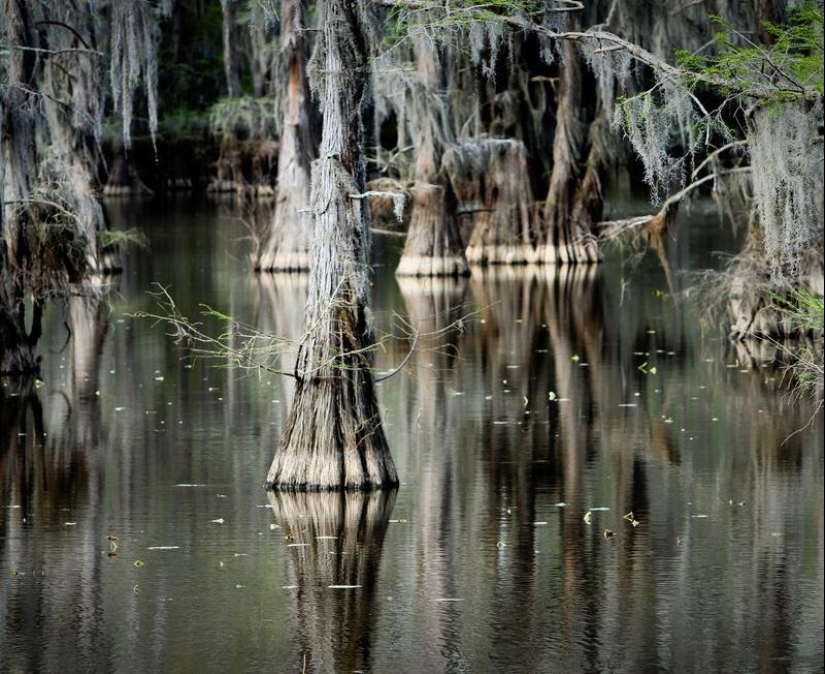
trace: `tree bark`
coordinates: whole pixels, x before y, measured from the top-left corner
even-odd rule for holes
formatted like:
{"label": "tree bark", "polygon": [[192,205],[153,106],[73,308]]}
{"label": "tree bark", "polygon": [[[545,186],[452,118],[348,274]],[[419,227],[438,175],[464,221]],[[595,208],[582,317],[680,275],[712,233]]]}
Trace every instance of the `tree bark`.
{"label": "tree bark", "polygon": [[357,4],[339,0],[328,0],[322,4],[320,23],[322,29],[313,59],[312,79],[322,105],[323,127],[319,160],[313,163],[311,203],[315,220],[312,249],[309,294],[305,318],[306,336],[300,348],[295,375],[297,380],[294,402],[265,484],[267,489],[297,491],[368,490],[397,487],[398,479],[381,423],[370,364],[371,333],[368,318],[368,267],[369,233],[365,200],[359,197],[364,193],[366,170],[363,152],[363,127],[361,111],[368,74],[368,49],[363,21]]}
{"label": "tree bark", "polygon": [[310,268],[309,258],[312,218],[309,210],[311,161],[315,154],[317,142],[313,136],[310,93],[307,72],[306,42],[303,36],[304,9],[302,0],[285,0],[282,6],[282,50],[288,53],[289,66],[286,102],[278,159],[278,174],[275,195],[275,209],[267,239],[255,267],[257,271],[306,271]]}
{"label": "tree bark", "polygon": [[535,261],[535,239],[532,188],[530,184],[526,150],[522,142],[514,139],[480,139],[455,146],[445,153],[444,164],[450,178],[451,185],[458,198],[458,212],[473,221],[466,253],[469,264],[522,264]]}
{"label": "tree bark", "polygon": [[582,79],[581,68],[575,46],[571,41],[564,41],[561,48],[564,52],[563,62],[560,67],[557,119],[553,153],[553,170],[545,206],[544,223],[545,233],[539,256],[545,263],[579,263],[598,262],[601,257],[595,238],[584,223],[574,217],[577,201],[576,196],[583,159],[583,123],[581,117],[581,99]]}
{"label": "tree bark", "polygon": [[417,77],[412,91],[416,125],[415,132],[416,163],[412,213],[404,250],[395,273],[399,276],[463,276],[470,273],[454,213],[454,199],[448,200],[446,180],[440,169],[441,159],[450,129],[447,109],[443,102],[442,78],[432,44],[420,35],[416,42]]}

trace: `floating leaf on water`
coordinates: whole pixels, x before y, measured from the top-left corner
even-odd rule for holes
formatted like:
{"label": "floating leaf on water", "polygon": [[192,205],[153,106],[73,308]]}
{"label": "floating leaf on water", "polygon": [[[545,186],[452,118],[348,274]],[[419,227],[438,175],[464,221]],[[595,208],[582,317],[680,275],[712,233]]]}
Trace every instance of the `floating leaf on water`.
{"label": "floating leaf on water", "polygon": [[633,521],[634,517],[633,511],[631,511],[624,515],[623,514],[623,519],[630,521]]}
{"label": "floating leaf on water", "polygon": [[166,546],[151,546],[146,549],[151,550],[164,551],[171,550],[177,550],[181,548],[176,545],[168,545]]}
{"label": "floating leaf on water", "polygon": [[211,519],[211,523],[221,524],[225,523],[225,519],[223,518],[217,518],[212,520]]}
{"label": "floating leaf on water", "polygon": [[610,529],[606,528],[603,533],[604,537],[606,538],[610,538],[614,536],[614,532]]}
{"label": "floating leaf on water", "polygon": [[269,529],[271,530],[275,530],[280,528],[280,526],[278,524],[272,523],[269,525]]}
{"label": "floating leaf on water", "polygon": [[548,400],[553,401],[557,400],[557,396],[555,392],[553,391],[549,391],[548,394]]}
{"label": "floating leaf on water", "polygon": [[76,526],[77,523],[72,521],[66,521],[68,522],[64,522],[64,526]]}
{"label": "floating leaf on water", "polygon": [[640,522],[639,521],[634,519],[634,520],[631,521],[631,523],[634,528],[638,526],[639,526]]}
{"label": "floating leaf on water", "polygon": [[506,543],[502,541],[498,541],[496,545],[497,548],[499,549],[503,549],[508,546],[507,545]]}
{"label": "floating leaf on water", "polygon": [[547,521],[536,521],[532,524],[534,524],[534,526],[543,526],[548,524]]}
{"label": "floating leaf on water", "polygon": [[523,401],[524,407],[527,407],[529,403],[529,399],[525,396],[524,398],[523,396]]}
{"label": "floating leaf on water", "polygon": [[138,568],[140,568],[144,566],[145,564],[146,563],[139,559],[134,562],[134,566]]}
{"label": "floating leaf on water", "polygon": [[571,360],[575,362],[577,362],[580,360],[580,356],[579,356],[575,354],[571,356]]}
{"label": "floating leaf on water", "polygon": [[328,585],[328,589],[354,589],[359,588],[362,586],[360,585],[347,585],[344,584],[340,585]]}
{"label": "floating leaf on water", "polygon": [[567,503],[562,501],[555,504],[555,506],[561,508],[566,507]]}
{"label": "floating leaf on water", "polygon": [[586,524],[589,525],[592,523],[592,513],[589,509],[585,515],[584,515],[583,519]]}
{"label": "floating leaf on water", "polygon": [[658,367],[654,366],[649,369],[649,373],[652,374],[656,374],[657,372],[657,368]]}

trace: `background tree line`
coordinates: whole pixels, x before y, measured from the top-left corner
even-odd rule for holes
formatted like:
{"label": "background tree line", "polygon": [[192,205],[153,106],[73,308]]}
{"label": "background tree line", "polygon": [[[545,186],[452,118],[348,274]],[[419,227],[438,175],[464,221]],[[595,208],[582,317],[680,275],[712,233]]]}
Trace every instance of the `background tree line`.
{"label": "background tree line", "polygon": [[[365,280],[370,223],[393,212],[404,219],[406,242],[397,273],[402,276],[465,276],[473,264],[598,264],[604,238],[639,230],[651,242],[666,230],[683,198],[707,188],[725,210],[747,219],[746,245],[725,282],[732,336],[784,336],[800,329],[775,310],[775,298],[822,297],[823,149],[822,2],[635,2],[558,0],[371,2],[228,0],[138,0],[54,3],[37,0],[3,0],[0,34],[0,180],[2,188],[0,267],[0,372],[35,372],[41,305],[56,294],[99,296],[96,279],[118,269],[118,233],[109,231],[101,194],[192,189],[274,202],[251,256],[256,271],[312,271],[310,321],[326,324],[322,341],[306,341],[301,371],[318,383],[335,377],[324,368],[360,372],[368,363],[349,356],[370,347]],[[620,173],[651,196],[659,211],[618,223],[602,222],[607,189]],[[370,388],[364,381],[345,396],[364,418],[354,425],[382,444],[359,392]],[[374,484],[396,480],[390,467],[383,476],[363,478]],[[318,248],[322,232],[339,246]]]}

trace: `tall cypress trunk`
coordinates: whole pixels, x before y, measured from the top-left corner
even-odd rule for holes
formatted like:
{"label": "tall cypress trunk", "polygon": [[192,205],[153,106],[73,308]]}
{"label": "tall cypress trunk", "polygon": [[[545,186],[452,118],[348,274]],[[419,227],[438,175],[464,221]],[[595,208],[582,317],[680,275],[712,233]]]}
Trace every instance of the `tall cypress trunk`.
{"label": "tall cypress trunk", "polygon": [[560,68],[556,127],[553,152],[553,171],[546,201],[544,218],[545,240],[540,256],[546,263],[583,263],[600,261],[600,254],[595,240],[585,223],[573,218],[576,205],[576,194],[581,169],[584,162],[583,121],[581,117],[581,101],[582,73],[575,46],[571,41],[565,41],[561,47],[564,51],[564,58]]}
{"label": "tall cypress trunk", "polygon": [[307,72],[306,40],[303,36],[304,9],[302,0],[284,0],[282,7],[282,50],[287,53],[289,64],[286,102],[279,151],[275,209],[270,229],[261,254],[254,267],[260,271],[304,271],[309,269],[309,250],[312,220],[308,208],[310,200],[310,166],[317,144],[312,132],[311,106]]}
{"label": "tall cypress trunk", "polygon": [[368,76],[368,51],[364,25],[357,4],[341,0],[328,0],[322,4],[320,23],[322,27],[314,58],[313,82],[322,105],[323,123],[320,157],[313,163],[311,204],[315,219],[308,300],[305,316],[306,336],[300,348],[295,373],[297,380],[293,405],[265,484],[269,490],[324,491],[345,489],[366,490],[397,487],[398,479],[381,423],[368,351],[373,342],[368,321],[368,267],[369,235],[364,191],[366,175],[361,108]]}
{"label": "tall cypress trunk", "polygon": [[446,175],[441,170],[441,159],[450,129],[447,109],[441,97],[443,93],[441,67],[436,58],[431,42],[420,35],[416,42],[417,77],[412,91],[416,125],[415,138],[416,163],[412,213],[405,246],[395,274],[402,276],[462,276],[470,273],[463,250],[463,245],[454,212],[454,205],[448,204]]}
{"label": "tall cypress trunk", "polygon": [[37,167],[34,123],[30,111],[35,104],[34,95],[29,92],[33,85],[36,63],[35,52],[31,51],[32,37],[27,6],[23,0],[7,0],[1,10],[7,22],[6,33],[13,48],[9,54],[8,87],[5,92],[0,91],[0,374],[35,373],[38,367],[35,351],[38,332],[28,335],[25,326],[25,309],[23,279],[33,269],[36,244],[30,232],[31,211],[28,203]]}

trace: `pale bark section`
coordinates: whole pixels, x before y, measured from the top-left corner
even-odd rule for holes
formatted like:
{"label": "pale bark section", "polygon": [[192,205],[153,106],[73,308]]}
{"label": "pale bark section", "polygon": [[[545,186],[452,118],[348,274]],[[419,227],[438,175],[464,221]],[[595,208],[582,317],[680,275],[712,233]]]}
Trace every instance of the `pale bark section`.
{"label": "pale bark section", "polygon": [[99,374],[102,351],[109,328],[111,308],[104,295],[106,289],[89,281],[72,288],[68,300],[68,322],[71,332],[72,371],[74,383],[74,393],[80,398],[95,397],[99,390]]}
{"label": "pale bark section", "polygon": [[381,423],[368,351],[372,342],[367,318],[368,290],[368,230],[363,198],[351,198],[364,193],[365,177],[361,107],[366,81],[367,53],[357,8],[341,0],[330,0],[324,4],[320,23],[323,27],[316,56],[323,114],[323,131],[319,159],[313,164],[312,207],[315,219],[306,320],[306,337],[300,348],[296,371],[297,380],[294,401],[280,444],[267,477],[267,489],[324,491],[344,489],[365,490],[397,487],[398,479]]}
{"label": "pale bark section", "polygon": [[269,233],[259,260],[254,263],[257,271],[306,271],[310,269],[309,250],[311,237],[312,217],[309,211],[310,197],[310,166],[315,146],[312,136],[309,108],[311,104],[306,69],[306,46],[302,31],[303,26],[302,3],[298,0],[283,2],[282,13],[283,25],[282,30],[283,50],[289,53],[289,74],[286,105],[278,158],[278,174],[275,195],[275,209]]}

